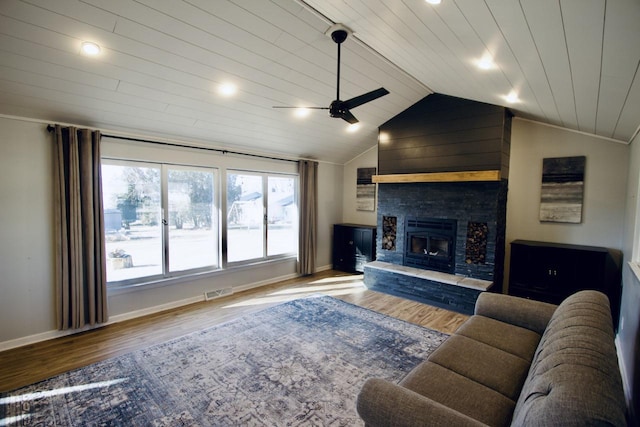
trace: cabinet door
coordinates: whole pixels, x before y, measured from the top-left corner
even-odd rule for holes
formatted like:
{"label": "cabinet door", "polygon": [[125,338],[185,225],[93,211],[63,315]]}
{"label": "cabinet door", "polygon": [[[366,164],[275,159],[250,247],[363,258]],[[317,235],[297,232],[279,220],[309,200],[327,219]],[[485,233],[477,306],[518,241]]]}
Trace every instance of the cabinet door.
{"label": "cabinet door", "polygon": [[354,229],[354,233],[355,253],[356,256],[371,257],[372,238],[372,234],[370,229]]}
{"label": "cabinet door", "polygon": [[596,252],[582,251],[579,258],[576,262],[576,266],[574,280],[569,284],[571,289],[572,293],[579,290],[586,289],[598,290],[607,293],[610,280],[607,276],[607,263],[609,260],[607,252]]}
{"label": "cabinet door", "polygon": [[364,272],[364,264],[373,260],[374,258],[374,233],[372,228],[356,228],[354,231],[355,255],[355,271]]}
{"label": "cabinet door", "polygon": [[531,255],[531,251],[529,251],[527,246],[512,244],[511,249],[510,274],[509,284],[510,290],[519,287],[527,287],[531,278],[533,266],[533,261]]}
{"label": "cabinet door", "polygon": [[530,282],[530,286],[536,290],[557,294],[561,294],[563,289],[567,287],[567,284],[573,282],[575,273],[575,258],[573,252],[555,248],[537,248],[531,248],[532,255],[530,259],[532,263],[532,276]]}
{"label": "cabinet door", "polygon": [[333,253],[334,257],[333,262],[335,270],[336,269],[347,271],[353,271],[355,266],[356,256],[356,248],[354,238],[354,228],[338,225],[334,225],[334,244]]}
{"label": "cabinet door", "polygon": [[560,303],[565,296],[568,283],[574,282],[575,264],[575,259],[571,252],[559,248],[535,246],[523,244],[512,244],[509,289],[509,293],[516,296],[520,296],[553,303]]}

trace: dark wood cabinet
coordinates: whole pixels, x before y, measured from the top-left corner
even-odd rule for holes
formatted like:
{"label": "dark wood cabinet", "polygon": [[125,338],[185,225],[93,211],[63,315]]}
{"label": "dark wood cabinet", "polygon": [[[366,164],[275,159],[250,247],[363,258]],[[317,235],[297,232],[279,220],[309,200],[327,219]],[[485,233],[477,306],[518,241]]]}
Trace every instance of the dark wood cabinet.
{"label": "dark wood cabinet", "polygon": [[375,260],[376,254],[376,226],[353,224],[335,224],[333,232],[333,269],[349,272],[363,272],[365,263]]}
{"label": "dark wood cabinet", "polygon": [[521,240],[516,240],[511,243],[511,254],[509,288],[509,294],[551,303],[558,304],[568,296],[580,290],[591,289],[601,291],[609,297],[614,323],[617,327],[621,293],[620,284],[620,257],[608,248]]}

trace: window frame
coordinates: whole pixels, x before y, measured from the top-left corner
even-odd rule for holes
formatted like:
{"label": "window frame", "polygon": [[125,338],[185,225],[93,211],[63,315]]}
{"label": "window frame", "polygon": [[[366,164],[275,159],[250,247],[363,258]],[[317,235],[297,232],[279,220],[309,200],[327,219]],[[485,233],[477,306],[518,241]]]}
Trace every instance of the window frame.
{"label": "window frame", "polygon": [[[174,146],[170,148],[147,141],[123,141],[117,138],[107,137],[103,139],[101,160],[130,165],[159,165],[163,164],[208,169],[216,171],[214,186],[214,194],[218,218],[217,230],[218,234],[218,269],[197,269],[162,275],[140,277],[124,281],[113,281],[108,283],[108,293],[115,294],[137,288],[151,288],[191,282],[232,272],[245,270],[274,263],[296,261],[298,256],[299,228],[300,218],[298,212],[299,203],[300,181],[296,162],[284,161],[277,159],[232,156],[187,145],[182,147]],[[289,177],[294,180],[295,221],[293,235],[295,239],[290,252],[270,256],[265,252],[264,257],[230,263],[226,259],[226,245],[227,233],[226,215],[227,191],[226,184],[227,170],[265,175],[264,181],[267,186],[269,176]],[[269,244],[265,239],[265,245]]]}
{"label": "window frame", "polygon": [[[294,235],[298,238],[294,247],[294,251],[272,255],[268,255],[269,235],[268,219],[269,215],[269,192],[268,190],[270,177],[284,177],[293,179],[293,196],[296,207],[296,212],[298,212],[299,202],[299,175],[290,173],[251,170],[236,168],[226,168],[224,171],[224,191],[223,208],[224,215],[221,215],[223,224],[223,247],[222,251],[223,261],[223,268],[227,268],[253,264],[267,261],[284,259],[298,256],[299,228],[299,215],[296,215],[296,219],[294,227]],[[262,180],[263,227],[262,246],[262,257],[228,262],[228,246],[229,238],[228,233],[227,212],[229,208],[228,203],[228,177],[230,173],[241,175],[261,176]]]}
{"label": "window frame", "polygon": [[170,221],[169,198],[169,173],[170,169],[177,170],[202,171],[211,172],[213,176],[212,191],[212,210],[218,212],[215,216],[219,217],[220,211],[220,174],[218,168],[192,165],[163,164],[161,177],[163,193],[162,198],[163,239],[165,243],[163,250],[163,265],[165,272],[165,278],[180,277],[216,271],[222,269],[221,254],[221,239],[219,225],[219,220],[216,222],[212,221],[211,227],[215,232],[217,239],[215,243],[216,257],[216,261],[214,265],[210,266],[199,267],[182,270],[171,271],[170,242],[170,224],[165,223]]}
{"label": "window frame", "polygon": [[[213,209],[218,211],[218,218],[220,210],[220,169],[213,166],[191,165],[161,162],[114,158],[102,156],[101,161],[101,166],[106,164],[110,165],[134,167],[149,167],[158,168],[160,172],[160,229],[161,273],[116,281],[107,281],[107,288],[112,289],[124,288],[149,284],[180,278],[195,276],[205,273],[212,273],[222,269],[221,256],[221,244],[219,222],[211,226],[216,228],[217,242],[215,242],[217,255],[215,265],[192,268],[176,271],[170,271],[170,249],[169,198],[169,173],[170,169],[179,170],[186,170],[211,172],[213,176],[213,183],[212,188],[213,194],[212,201]],[[102,195],[104,204],[104,191]]]}

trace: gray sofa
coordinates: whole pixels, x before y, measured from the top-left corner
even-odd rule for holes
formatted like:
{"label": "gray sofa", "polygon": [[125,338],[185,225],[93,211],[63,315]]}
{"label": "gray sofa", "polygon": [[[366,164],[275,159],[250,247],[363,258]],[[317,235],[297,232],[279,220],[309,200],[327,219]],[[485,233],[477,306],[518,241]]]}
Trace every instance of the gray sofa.
{"label": "gray sofa", "polygon": [[474,315],[423,362],[414,368],[398,385],[378,378],[366,381],[358,396],[357,407],[359,414],[367,426],[549,426],[626,425],[626,408],[614,339],[609,301],[604,294],[594,291],[581,291],[569,297],[558,306],[500,294],[482,293],[476,303]]}

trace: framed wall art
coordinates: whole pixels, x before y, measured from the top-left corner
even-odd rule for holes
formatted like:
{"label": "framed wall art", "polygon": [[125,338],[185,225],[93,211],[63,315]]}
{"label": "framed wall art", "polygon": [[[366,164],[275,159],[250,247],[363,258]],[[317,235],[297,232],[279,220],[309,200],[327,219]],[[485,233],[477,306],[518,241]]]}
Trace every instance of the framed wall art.
{"label": "framed wall art", "polygon": [[375,211],[375,203],[376,185],[373,183],[372,178],[376,173],[376,167],[370,168],[357,168],[357,175],[356,204],[356,209],[362,211]]}
{"label": "framed wall art", "polygon": [[541,196],[539,218],[541,222],[581,223],[582,217],[585,166],[586,156],[578,156],[574,157],[550,158],[543,159]]}

